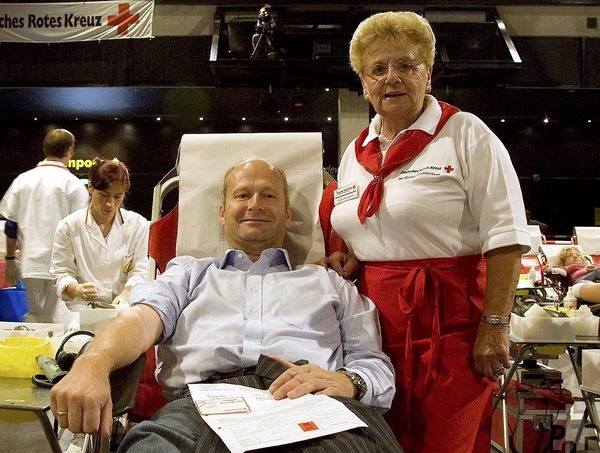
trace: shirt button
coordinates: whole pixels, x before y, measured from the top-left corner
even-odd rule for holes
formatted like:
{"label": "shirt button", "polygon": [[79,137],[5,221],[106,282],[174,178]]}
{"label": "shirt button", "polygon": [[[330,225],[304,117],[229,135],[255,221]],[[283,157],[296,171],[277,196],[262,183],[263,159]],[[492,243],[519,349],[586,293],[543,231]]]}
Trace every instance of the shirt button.
{"label": "shirt button", "polygon": [[257,311],[257,309],[256,308],[252,308],[251,311],[252,313],[256,313]]}

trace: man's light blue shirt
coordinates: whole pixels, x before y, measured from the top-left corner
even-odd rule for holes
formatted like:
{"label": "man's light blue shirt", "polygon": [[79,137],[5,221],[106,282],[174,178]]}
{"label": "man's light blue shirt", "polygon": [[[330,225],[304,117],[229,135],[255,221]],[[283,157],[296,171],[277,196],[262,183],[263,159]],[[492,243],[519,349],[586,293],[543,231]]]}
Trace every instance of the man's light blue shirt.
{"label": "man's light blue shirt", "polygon": [[130,296],[131,305],[142,302],[156,310],[163,323],[163,334],[158,347],[158,379],[170,398],[188,384],[203,381],[215,374],[256,365],[259,355],[278,356],[290,361],[304,359],[327,370],[335,370],[344,367],[361,375],[369,387],[361,401],[383,412],[389,409],[395,392],[394,373],[390,360],[382,351],[379,321],[375,306],[369,299],[359,294],[355,286],[332,270],[313,264],[292,267],[285,249],[266,249],[257,262],[252,262],[243,251],[229,249],[221,262],[213,258],[197,259],[189,256],[177,257],[170,262],[165,272],[153,282],[134,286]]}

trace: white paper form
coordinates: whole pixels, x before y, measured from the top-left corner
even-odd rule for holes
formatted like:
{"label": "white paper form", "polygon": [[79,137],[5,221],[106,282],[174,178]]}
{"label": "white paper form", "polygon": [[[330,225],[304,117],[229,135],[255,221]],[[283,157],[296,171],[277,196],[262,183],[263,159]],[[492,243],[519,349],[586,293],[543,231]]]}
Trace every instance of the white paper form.
{"label": "white paper form", "polygon": [[240,453],[250,450],[285,444],[323,436],[367,425],[340,402],[325,395],[308,395],[295,399],[274,400],[271,394],[266,390],[260,390],[237,385],[224,384],[189,384],[192,398],[200,414],[210,427],[219,435],[231,452]]}

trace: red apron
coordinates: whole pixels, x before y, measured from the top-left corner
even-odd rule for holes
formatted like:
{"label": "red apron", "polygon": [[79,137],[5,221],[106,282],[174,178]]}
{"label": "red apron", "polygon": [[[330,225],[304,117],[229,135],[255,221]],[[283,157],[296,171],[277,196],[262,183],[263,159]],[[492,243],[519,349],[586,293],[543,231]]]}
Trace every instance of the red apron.
{"label": "red apron", "polygon": [[485,286],[485,261],[479,256],[456,257],[396,262],[364,262],[358,282],[359,290],[372,299],[379,309],[383,336],[383,349],[390,357],[395,368],[397,392],[391,410],[384,415],[406,453],[421,452],[449,452],[456,453],[489,452],[491,439],[491,425],[493,384],[473,368],[472,352],[483,307]]}

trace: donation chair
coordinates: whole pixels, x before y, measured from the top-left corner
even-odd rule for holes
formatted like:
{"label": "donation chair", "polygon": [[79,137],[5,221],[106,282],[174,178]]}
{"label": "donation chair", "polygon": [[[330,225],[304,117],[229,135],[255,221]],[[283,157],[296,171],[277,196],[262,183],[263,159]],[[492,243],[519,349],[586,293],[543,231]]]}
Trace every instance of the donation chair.
{"label": "donation chair", "polygon": [[[167,173],[154,189],[148,251],[150,259],[150,281],[164,271],[169,260],[178,255],[191,255],[196,257],[221,256],[228,247],[217,216],[219,206],[222,201],[222,182],[226,171],[250,156],[262,158],[284,169],[288,180],[290,203],[292,207],[292,219],[284,246],[288,249],[291,261],[297,264],[315,262],[325,255],[324,241],[318,211],[324,185],[334,180],[322,167],[322,138],[320,133],[244,133],[239,134],[191,134],[182,136],[176,168]],[[140,406],[150,406],[152,415],[165,401],[160,387],[153,374],[156,361],[154,350],[147,352],[147,360],[138,395],[138,401],[129,418],[136,421],[140,418]],[[177,205],[165,214],[165,199],[178,189]]]}
{"label": "donation chair", "polygon": [[572,240],[574,244],[576,244],[580,246],[584,252],[592,257],[594,263],[600,265],[600,227],[583,227],[574,227]]}
{"label": "donation chair", "polygon": [[[541,244],[538,257],[541,269],[542,268],[547,265],[558,266],[557,258],[562,249],[567,246],[574,246],[581,250],[581,251],[589,263],[593,263],[593,260],[591,256],[584,252],[581,246],[573,244],[568,245],[558,244]],[[555,286],[561,293],[561,299],[567,292],[568,288],[565,279],[559,275],[547,273],[542,275],[543,282]]]}

